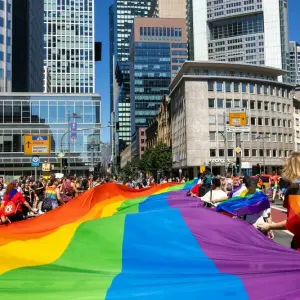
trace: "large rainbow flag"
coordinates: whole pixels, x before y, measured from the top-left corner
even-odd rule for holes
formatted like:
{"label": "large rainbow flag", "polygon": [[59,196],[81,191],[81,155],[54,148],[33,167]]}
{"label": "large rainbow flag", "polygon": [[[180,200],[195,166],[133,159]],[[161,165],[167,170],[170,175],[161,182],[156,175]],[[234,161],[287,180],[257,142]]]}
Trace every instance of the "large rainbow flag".
{"label": "large rainbow flag", "polygon": [[281,246],[270,240],[250,225],[240,220],[230,218],[209,209],[203,208],[197,200],[186,196],[189,185],[177,185],[167,184],[139,191],[111,183],[94,188],[64,206],[37,218],[25,221],[0,228],[0,296],[4,299],[52,300],[141,299],[189,299],[273,299],[300,299],[300,253]]}

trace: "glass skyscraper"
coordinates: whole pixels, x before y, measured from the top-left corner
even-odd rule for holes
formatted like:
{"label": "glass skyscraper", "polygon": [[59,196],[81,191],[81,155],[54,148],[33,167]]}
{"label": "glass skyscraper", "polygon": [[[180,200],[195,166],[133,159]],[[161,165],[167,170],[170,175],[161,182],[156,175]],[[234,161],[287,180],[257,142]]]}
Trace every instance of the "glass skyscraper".
{"label": "glass skyscraper", "polygon": [[[110,8],[110,20],[112,20],[114,29],[109,38],[114,40],[113,46],[114,48],[110,55],[112,56],[110,68],[111,92],[111,103],[117,102],[116,104],[111,106],[111,111],[116,110],[117,119],[120,127],[119,134],[119,147],[120,153],[131,141],[130,112],[130,87],[129,64],[129,47],[132,28],[134,17],[146,17],[148,14],[151,7],[151,0],[115,0],[113,7]],[[116,79],[119,89],[114,89],[113,86]],[[112,16],[112,8],[114,12],[114,16]],[[110,28],[112,27],[112,23],[110,23]],[[112,45],[112,40],[110,40],[110,44]]]}
{"label": "glass skyscraper", "polygon": [[[189,36],[189,43],[193,47],[192,52],[195,60],[213,60],[231,62],[246,63],[270,66],[287,70],[289,61],[288,25],[287,10],[287,0],[246,0],[242,1],[228,0],[217,1],[207,0],[200,1],[196,0],[188,0],[188,18],[189,30],[193,32]],[[193,14],[189,13],[192,7]]]}
{"label": "glass skyscraper", "polygon": [[12,92],[43,92],[43,57],[44,47],[43,42],[44,28],[43,24],[44,12],[44,0],[13,0],[12,5],[12,29],[13,33],[12,38]]}
{"label": "glass skyscraper", "polygon": [[95,65],[94,60],[95,56],[94,43],[94,0],[44,0],[44,65],[48,67],[51,84],[51,93],[95,93]]}
{"label": "glass skyscraper", "polygon": [[300,85],[300,44],[294,41],[290,41],[289,45],[290,57],[290,74],[291,84],[296,85]]}
{"label": "glass skyscraper", "polygon": [[162,96],[169,94],[169,87],[172,78],[176,76],[182,65],[187,59],[188,55],[187,48],[186,23],[185,19],[173,19],[135,18],[130,55],[130,76],[131,120],[131,128],[132,136],[135,134],[138,128],[147,128],[150,122],[157,114],[162,100]]}
{"label": "glass skyscraper", "polygon": [[0,92],[7,92],[11,91],[11,84],[12,76],[11,78],[12,62],[12,0],[1,0],[0,3]]}

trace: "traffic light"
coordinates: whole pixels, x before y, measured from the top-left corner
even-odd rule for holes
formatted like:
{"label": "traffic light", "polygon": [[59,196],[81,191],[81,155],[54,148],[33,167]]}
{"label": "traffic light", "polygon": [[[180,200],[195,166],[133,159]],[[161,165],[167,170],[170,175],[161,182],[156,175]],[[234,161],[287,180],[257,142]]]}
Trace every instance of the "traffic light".
{"label": "traffic light", "polygon": [[119,122],[116,122],[116,131],[119,131]]}
{"label": "traffic light", "polygon": [[236,167],[239,168],[240,166],[240,157],[236,157]]}
{"label": "traffic light", "polygon": [[66,170],[68,167],[68,160],[67,159],[63,159],[63,168]]}

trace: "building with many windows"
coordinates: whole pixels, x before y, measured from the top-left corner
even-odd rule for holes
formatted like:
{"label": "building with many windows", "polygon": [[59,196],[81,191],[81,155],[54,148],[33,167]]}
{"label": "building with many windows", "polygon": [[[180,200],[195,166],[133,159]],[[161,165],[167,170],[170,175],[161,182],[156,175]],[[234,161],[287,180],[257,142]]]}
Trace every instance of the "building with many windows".
{"label": "building with many windows", "polygon": [[12,70],[12,0],[2,0],[0,3],[0,92],[11,92]]}
{"label": "building with many windows", "polygon": [[[129,63],[129,50],[132,27],[135,17],[146,17],[151,7],[151,0],[142,0],[138,1],[134,0],[115,0],[113,6],[111,6],[109,10],[110,20],[110,44],[111,48],[110,55],[111,56],[110,63],[111,106],[111,112],[115,109],[116,116],[124,114],[118,121],[119,121],[120,130],[118,134],[118,139],[119,143],[117,152],[121,152],[131,141],[130,110],[130,86]],[[118,113],[117,109],[123,110]],[[116,82],[119,87],[120,88],[116,88]],[[125,112],[124,108],[128,109]]]}
{"label": "building with many windows", "polygon": [[148,127],[148,123],[158,114],[160,106],[162,102],[162,96],[169,93],[169,86],[172,78],[174,78],[184,62],[187,60],[187,48],[186,25],[185,19],[173,19],[135,18],[130,51],[130,92],[131,104],[131,131],[133,136],[137,128]]}
{"label": "building with many windows", "polygon": [[[188,6],[189,10],[188,17],[193,21],[189,28],[194,33],[189,36],[189,41],[193,47],[192,51],[195,55],[189,59],[202,60],[213,60],[231,62],[246,63],[262,65],[288,70],[289,50],[287,9],[287,0],[244,0],[240,1],[230,0],[215,1],[211,0],[202,1],[194,0],[188,0]],[[192,8],[193,13],[189,12]],[[192,22],[188,21],[188,25]]]}
{"label": "building with many windows", "polygon": [[279,82],[277,78],[284,74],[282,70],[274,68],[253,65],[203,61],[204,62],[186,62],[170,85],[171,110],[173,169],[183,169],[190,178],[197,175],[200,165],[208,165],[209,161],[214,161],[214,172],[219,174],[224,172],[225,159],[226,155],[231,167],[235,162],[235,153],[236,145],[235,134],[227,131],[224,120],[228,119],[228,114],[231,109],[246,109],[248,129],[242,135],[242,162],[246,165],[253,167],[253,172],[260,172],[254,167],[258,164],[266,166],[266,171],[270,172],[283,166],[284,160],[294,149],[293,106],[293,85]]}
{"label": "building with many windows", "polygon": [[[51,155],[41,156],[41,162],[47,161],[54,165],[54,172],[60,172],[60,159],[57,155],[62,152],[66,153],[65,157],[67,158],[68,148],[68,135],[65,134],[69,129],[68,119],[77,123],[77,138],[71,141],[70,147],[71,167],[71,172],[80,175],[86,174],[92,162],[91,141],[90,136],[94,137],[100,142],[101,106],[101,100],[100,95],[94,94],[88,94],[84,95],[76,94],[12,93],[2,93],[0,97],[0,174],[13,176],[24,175],[31,175],[35,172],[31,165],[31,156],[24,156],[24,134],[51,134]],[[74,112],[80,118],[72,119],[72,118]]]}
{"label": "building with many windows", "polygon": [[94,42],[95,38],[94,33],[94,0],[78,0],[74,1],[56,0],[44,0],[44,26],[45,30],[44,35],[44,65],[49,68],[51,83],[51,93],[95,93],[95,51]]}
{"label": "building with many windows", "polygon": [[300,44],[294,41],[290,41],[289,45],[290,59],[290,80],[291,84],[296,85],[300,85]]}
{"label": "building with many windows", "polygon": [[44,29],[43,23],[44,13],[44,0],[13,0],[12,5],[12,29],[13,33],[12,38],[12,88],[12,92],[43,92],[43,65],[44,45],[43,41]]}
{"label": "building with many windows", "polygon": [[152,0],[151,8],[149,12],[149,17],[168,18],[186,18],[186,0]]}

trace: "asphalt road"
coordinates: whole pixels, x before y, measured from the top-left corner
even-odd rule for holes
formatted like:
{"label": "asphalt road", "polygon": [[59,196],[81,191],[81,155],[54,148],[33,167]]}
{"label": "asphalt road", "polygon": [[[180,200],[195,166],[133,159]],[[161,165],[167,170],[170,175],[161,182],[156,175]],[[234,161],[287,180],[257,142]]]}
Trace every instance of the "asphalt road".
{"label": "asphalt road", "polygon": [[[283,208],[282,203],[281,201],[277,200],[276,203],[271,205],[272,209],[272,218],[273,222],[278,222],[282,221],[286,219],[286,209]],[[290,232],[286,231],[274,231],[275,238],[275,242],[290,248],[291,241],[293,236],[292,235]]]}

